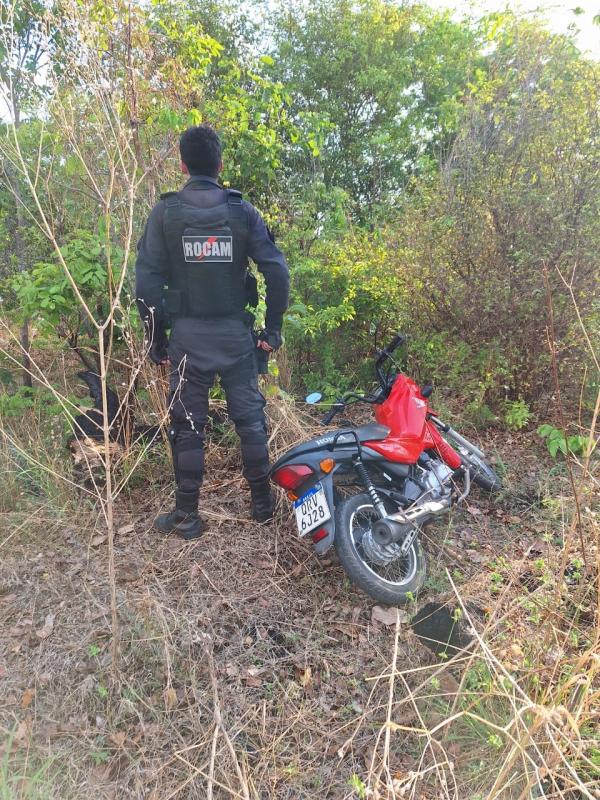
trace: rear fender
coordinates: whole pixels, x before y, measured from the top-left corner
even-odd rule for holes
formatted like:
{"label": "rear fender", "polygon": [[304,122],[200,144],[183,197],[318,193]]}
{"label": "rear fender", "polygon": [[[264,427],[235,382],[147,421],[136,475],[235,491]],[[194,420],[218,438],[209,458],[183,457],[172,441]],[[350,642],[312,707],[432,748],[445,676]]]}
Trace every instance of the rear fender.
{"label": "rear fender", "polygon": [[353,453],[349,451],[335,453],[336,465],[331,473],[324,474],[319,465],[321,460],[332,457],[332,452],[327,447],[320,450],[298,454],[287,462],[283,456],[273,467],[272,472],[283,466],[297,464],[303,464],[312,468],[315,474],[294,492],[302,495],[318,482],[323,486],[328,505],[331,512],[331,519],[321,527],[327,531],[327,535],[317,542],[312,542],[312,536],[318,529],[301,537],[310,543],[317,554],[322,555],[330,549],[334,542],[335,534],[335,505],[333,476],[339,467],[351,461]]}
{"label": "rear fender", "polygon": [[[327,535],[317,542],[312,542],[313,550],[319,555],[323,555],[333,546],[335,537],[335,500],[333,479],[333,475],[338,467],[336,467],[332,473],[321,478],[321,483],[324,489],[329,508],[331,512],[331,519],[321,527],[327,531]],[[314,531],[305,537],[310,540],[312,535],[317,532]]]}
{"label": "rear fender", "polygon": [[[330,520],[321,527],[327,531],[327,535],[317,542],[312,542],[311,537],[316,531],[309,533],[303,538],[311,542],[314,550],[318,555],[322,555],[328,551],[334,543],[335,535],[335,511],[336,507],[333,476],[341,468],[349,468],[356,454],[356,447],[343,446],[332,450],[328,447],[315,451],[298,454],[287,462],[283,456],[274,466],[272,471],[289,464],[305,464],[314,470],[315,474],[296,491],[303,494],[318,482],[322,484],[332,516]],[[363,445],[362,450],[363,461],[367,463],[372,462],[381,464],[385,461],[381,454],[374,452],[367,446]],[[321,460],[332,457],[336,460],[336,465],[331,473],[325,475],[320,468],[319,464]]]}

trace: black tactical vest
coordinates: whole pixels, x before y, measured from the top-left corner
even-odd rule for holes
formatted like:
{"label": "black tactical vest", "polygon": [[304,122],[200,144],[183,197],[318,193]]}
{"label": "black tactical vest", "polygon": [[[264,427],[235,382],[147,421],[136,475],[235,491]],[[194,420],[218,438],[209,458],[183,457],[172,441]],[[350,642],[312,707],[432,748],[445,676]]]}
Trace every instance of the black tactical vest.
{"label": "black tactical vest", "polygon": [[168,288],[165,293],[165,309],[170,317],[217,317],[237,315],[245,310],[246,294],[248,219],[242,204],[242,194],[235,190],[226,190],[226,201],[213,207],[201,208],[185,202],[178,191],[160,195],[165,203],[163,227],[169,256]]}

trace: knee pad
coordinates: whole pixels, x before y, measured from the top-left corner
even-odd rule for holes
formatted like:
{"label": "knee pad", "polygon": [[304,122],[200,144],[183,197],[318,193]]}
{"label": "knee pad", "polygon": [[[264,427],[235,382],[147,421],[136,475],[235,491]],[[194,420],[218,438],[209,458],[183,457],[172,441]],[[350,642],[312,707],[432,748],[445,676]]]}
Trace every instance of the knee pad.
{"label": "knee pad", "polygon": [[266,445],[267,441],[267,431],[266,422],[263,415],[259,418],[255,417],[248,419],[239,419],[234,421],[236,430],[241,440],[242,446],[246,444],[251,445],[262,444]]}
{"label": "knee pad", "polygon": [[183,491],[193,491],[199,488],[202,482],[204,469],[204,432],[197,431],[187,428],[178,430],[176,424],[169,427],[169,437],[171,444],[176,481],[179,489]]}

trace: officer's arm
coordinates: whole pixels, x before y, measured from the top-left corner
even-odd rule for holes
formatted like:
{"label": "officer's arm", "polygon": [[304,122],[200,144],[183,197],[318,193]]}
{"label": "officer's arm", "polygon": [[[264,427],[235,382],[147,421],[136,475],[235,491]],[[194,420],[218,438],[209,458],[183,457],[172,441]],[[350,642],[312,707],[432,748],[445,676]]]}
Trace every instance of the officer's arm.
{"label": "officer's arm", "polygon": [[275,244],[262,218],[256,209],[246,202],[249,217],[248,255],[256,262],[258,270],[264,275],[266,286],[266,310],[265,329],[280,332],[284,313],[288,306],[289,294],[289,271],[283,254]]}
{"label": "officer's arm", "polygon": [[163,307],[163,288],[167,282],[168,268],[168,253],[163,232],[164,203],[161,201],[152,209],[141,238],[138,243],[138,248],[136,264],[136,298],[138,310],[144,323],[148,340],[158,345],[166,341],[165,322]]}

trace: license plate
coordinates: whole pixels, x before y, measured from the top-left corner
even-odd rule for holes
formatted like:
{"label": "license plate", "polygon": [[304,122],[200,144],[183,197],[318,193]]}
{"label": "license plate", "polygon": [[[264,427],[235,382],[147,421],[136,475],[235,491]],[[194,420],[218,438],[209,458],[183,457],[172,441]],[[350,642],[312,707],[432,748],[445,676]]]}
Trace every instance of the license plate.
{"label": "license plate", "polygon": [[329,520],[331,516],[324,489],[320,483],[317,483],[300,498],[294,502],[294,506],[299,536],[303,536]]}

